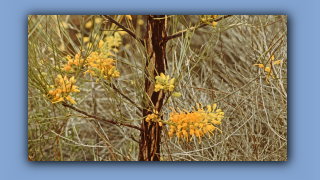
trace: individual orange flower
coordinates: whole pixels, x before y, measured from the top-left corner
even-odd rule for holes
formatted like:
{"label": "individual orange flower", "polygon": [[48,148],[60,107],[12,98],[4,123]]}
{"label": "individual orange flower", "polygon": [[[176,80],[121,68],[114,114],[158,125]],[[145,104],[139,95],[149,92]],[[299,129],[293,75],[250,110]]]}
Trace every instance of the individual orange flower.
{"label": "individual orange flower", "polygon": [[260,67],[258,68],[263,68],[265,66],[262,64],[256,64],[252,65],[254,66],[258,65]]}

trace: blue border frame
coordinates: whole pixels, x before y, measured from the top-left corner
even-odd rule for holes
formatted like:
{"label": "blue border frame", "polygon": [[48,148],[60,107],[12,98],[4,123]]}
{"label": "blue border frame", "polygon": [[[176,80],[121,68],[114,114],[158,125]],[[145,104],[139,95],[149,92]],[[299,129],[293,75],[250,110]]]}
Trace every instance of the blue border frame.
{"label": "blue border frame", "polygon": [[[278,0],[258,1],[254,0],[210,1],[178,1],[162,0],[157,4],[149,0],[126,0],[112,2],[104,0],[98,1],[92,0],[88,1],[70,0],[72,1],[58,0],[50,1],[30,0],[18,2],[13,0],[9,2],[2,3],[1,18],[2,23],[1,30],[2,41],[1,45],[1,76],[2,80],[0,89],[2,97],[1,110],[1,176],[5,179],[84,179],[102,178],[113,179],[152,179],[176,178],[183,179],[240,179],[316,179],[320,177],[316,171],[319,158],[319,142],[316,128],[320,126],[317,112],[319,108],[319,94],[316,93],[319,88],[319,82],[316,78],[319,65],[319,57],[315,55],[320,50],[318,45],[320,25],[316,18],[319,14],[316,9],[320,5],[319,1],[314,0],[294,1],[287,0],[283,1]],[[27,67],[27,15],[32,14],[214,14],[283,14],[288,15],[288,34],[289,80],[288,129],[289,133],[288,162],[193,162],[189,163],[179,162],[170,163],[166,162],[155,163],[105,162],[100,163],[88,162],[27,162],[27,155]]]}

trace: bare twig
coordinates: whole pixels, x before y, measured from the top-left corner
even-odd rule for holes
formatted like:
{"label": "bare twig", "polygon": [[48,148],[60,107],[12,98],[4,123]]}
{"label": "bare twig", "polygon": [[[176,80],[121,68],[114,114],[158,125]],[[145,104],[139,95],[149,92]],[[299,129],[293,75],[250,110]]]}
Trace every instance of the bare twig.
{"label": "bare twig", "polygon": [[131,135],[130,138],[136,142],[139,143],[139,141],[135,139],[133,135]]}

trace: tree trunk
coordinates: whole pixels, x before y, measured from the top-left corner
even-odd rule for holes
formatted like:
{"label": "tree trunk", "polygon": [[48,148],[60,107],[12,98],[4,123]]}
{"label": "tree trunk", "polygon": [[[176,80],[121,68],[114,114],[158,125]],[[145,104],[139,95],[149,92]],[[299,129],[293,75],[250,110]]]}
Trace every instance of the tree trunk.
{"label": "tree trunk", "polygon": [[[145,36],[145,40],[147,47],[147,51],[148,55],[146,65],[146,71],[149,71],[150,76],[153,78],[157,75],[156,72],[165,74],[166,64],[166,43],[163,41],[166,36],[166,20],[164,15],[148,15],[147,18],[147,31]],[[149,122],[143,121],[141,124],[141,129],[143,130],[140,135],[139,150],[139,161],[160,161],[160,152],[161,136],[162,128],[159,123],[153,122]],[[163,103],[164,95],[162,92],[154,92],[155,85],[153,84],[146,77],[145,82],[145,90],[149,97],[144,98],[148,101],[151,98],[152,103],[150,102],[145,105],[148,107],[153,104],[155,108],[159,113],[162,107]],[[148,116],[146,115],[153,113],[145,109],[143,111],[143,116]],[[153,19],[155,18],[164,18],[162,19]],[[150,109],[154,109],[151,106]]]}

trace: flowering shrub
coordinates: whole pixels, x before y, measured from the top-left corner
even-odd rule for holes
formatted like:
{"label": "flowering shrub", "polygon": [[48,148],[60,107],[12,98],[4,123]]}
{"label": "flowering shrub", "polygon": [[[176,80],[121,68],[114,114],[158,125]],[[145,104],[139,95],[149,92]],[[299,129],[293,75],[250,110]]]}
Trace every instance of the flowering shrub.
{"label": "flowering shrub", "polygon": [[[286,160],[287,134],[286,124],[287,96],[287,61],[278,60],[271,54],[279,54],[279,59],[286,59],[286,41],[287,32],[285,16],[259,16],[207,15],[190,16],[176,15],[150,15],[146,16],[114,15],[92,16],[28,16],[28,160],[52,160],[61,161],[65,160],[124,161],[194,161],[213,160],[217,161],[234,160]],[[272,88],[264,86],[265,82],[258,81],[252,70],[256,65],[267,81],[273,78],[272,82],[276,82]],[[258,64],[248,62],[255,58]],[[267,53],[269,58],[260,61]],[[239,62],[233,67],[235,57]],[[219,100],[219,108],[213,102]],[[227,118],[231,118],[231,122],[224,122]],[[266,116],[259,112],[265,112]]]}
{"label": "flowering shrub", "polygon": [[[115,60],[108,57],[113,56],[113,54],[109,51],[111,46],[118,45],[120,44],[110,43],[115,41],[108,39],[105,44],[101,39],[98,44],[99,52],[94,51],[87,57],[86,61],[87,63],[85,64],[88,70],[84,72],[84,77],[88,72],[92,76],[96,77],[101,76],[102,78],[110,81],[112,77],[117,79],[120,75],[119,71],[115,68]],[[59,74],[55,81],[55,85],[46,86],[50,92],[46,95],[51,101],[53,103],[61,102],[65,99],[69,101],[73,104],[77,103],[71,98],[70,93],[75,92],[81,92],[77,88],[79,87],[74,85],[76,81],[73,76],[68,80],[66,74],[64,78]],[[68,64],[62,65],[64,72],[70,73],[74,73],[76,69],[81,68],[81,66],[85,60],[81,56],[81,51],[76,54],[74,58],[68,55],[67,57],[62,60]],[[55,69],[60,69],[56,67]],[[119,39],[116,42],[118,43]]]}
{"label": "flowering shrub", "polygon": [[[170,113],[170,118],[168,122],[170,124],[170,128],[169,135],[171,139],[175,133],[178,139],[186,139],[187,141],[191,141],[194,135],[199,138],[199,144],[201,144],[201,138],[207,133],[210,139],[210,132],[213,136],[215,134],[211,133],[216,129],[216,127],[212,124],[221,124],[221,120],[222,120],[224,116],[224,112],[220,108],[215,111],[216,107],[216,104],[210,105],[207,106],[207,111],[204,111],[203,107],[200,108],[197,102],[198,110],[196,111],[193,106],[194,112],[189,112],[186,110],[181,111],[178,107],[180,113],[178,113],[172,108],[174,112]],[[218,127],[217,129],[222,132]],[[189,134],[191,137],[190,139]]]}
{"label": "flowering shrub", "polygon": [[66,75],[63,79],[61,75],[58,75],[56,79],[55,80],[55,85],[51,85],[47,87],[49,91],[49,92],[47,95],[48,98],[51,99],[51,102],[54,103],[60,102],[64,100],[65,99],[69,101],[73,104],[77,104],[76,103],[71,97],[70,94],[73,92],[80,92],[80,90],[76,89],[79,87],[75,85],[76,81],[74,78],[74,76],[72,77],[68,80],[67,76]]}

